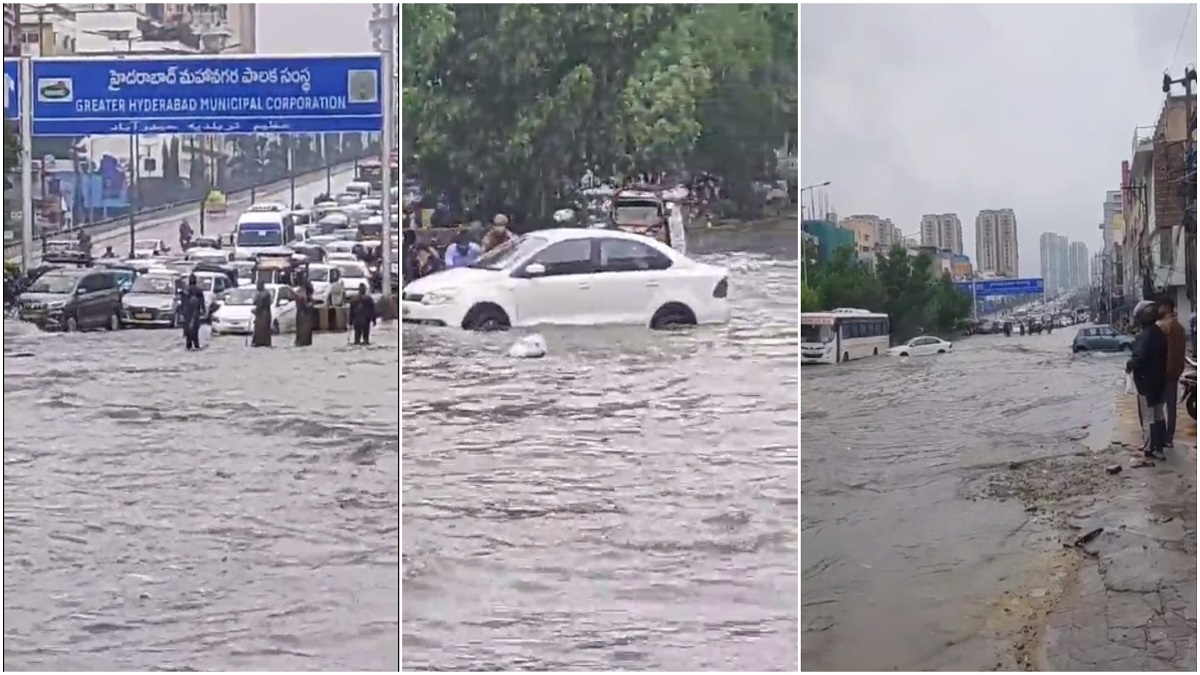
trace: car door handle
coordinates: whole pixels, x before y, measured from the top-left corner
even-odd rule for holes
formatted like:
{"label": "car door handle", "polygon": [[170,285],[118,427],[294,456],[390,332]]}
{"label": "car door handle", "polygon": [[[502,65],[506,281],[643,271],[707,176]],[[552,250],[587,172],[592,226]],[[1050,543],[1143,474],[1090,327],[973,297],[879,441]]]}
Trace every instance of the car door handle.
{"label": "car door handle", "polygon": [[588,282],[579,282],[577,285],[578,288],[583,289],[587,289],[591,288],[591,284]]}
{"label": "car door handle", "polygon": [[647,281],[646,284],[647,287],[657,287],[660,285],[658,281]]}

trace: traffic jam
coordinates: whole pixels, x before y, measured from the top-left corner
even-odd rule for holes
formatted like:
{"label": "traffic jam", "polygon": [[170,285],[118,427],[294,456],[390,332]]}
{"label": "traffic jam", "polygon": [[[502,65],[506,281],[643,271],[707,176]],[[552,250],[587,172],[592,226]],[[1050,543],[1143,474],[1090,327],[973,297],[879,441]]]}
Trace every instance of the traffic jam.
{"label": "traffic jam", "polygon": [[[44,241],[40,263],[23,274],[15,263],[5,263],[5,315],[47,331],[123,330],[182,327],[185,323],[185,300],[198,289],[204,296],[198,319],[210,327],[212,337],[252,334],[261,290],[270,294],[270,332],[275,335],[297,332],[305,306],[314,309],[316,332],[348,330],[346,312],[353,298],[363,292],[377,298],[384,292],[383,190],[379,172],[366,162],[339,194],[318,196],[311,207],[270,202],[254,203],[239,214],[233,232],[216,236],[197,236],[186,219],[180,222],[178,242],[135,238],[125,255],[118,255],[110,245],[97,256],[87,233]],[[390,261],[399,261],[399,216],[392,216]],[[396,297],[400,278],[398,264],[391,262],[390,283]],[[391,214],[399,214],[399,189],[395,186],[385,194],[393,203]],[[391,318],[380,302],[381,318]]]}

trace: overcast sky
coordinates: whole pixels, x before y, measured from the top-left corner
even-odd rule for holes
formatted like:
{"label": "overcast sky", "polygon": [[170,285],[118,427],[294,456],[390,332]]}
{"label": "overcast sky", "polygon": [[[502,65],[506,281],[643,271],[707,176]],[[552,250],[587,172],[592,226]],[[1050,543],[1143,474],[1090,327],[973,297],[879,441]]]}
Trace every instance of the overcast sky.
{"label": "overcast sky", "polygon": [[868,213],[891,218],[907,235],[916,233],[922,213],[957,212],[963,224],[965,253],[975,258],[974,216],[983,208],[1013,208],[1018,219],[1021,275],[1039,275],[1039,234],[1051,230],[1086,243],[1092,254],[1101,248],[1100,222],[1105,191],[1119,188],[1121,161],[1130,158],[1134,128],[1156,123],[1162,105],[1161,78],[1168,67],[1175,78],[1196,61],[1196,14],[1185,5],[858,5],[803,5],[801,12],[801,172],[803,184],[833,181],[826,194],[839,216]]}
{"label": "overcast sky", "polygon": [[360,53],[372,51],[371,34],[368,26],[372,13],[372,3],[269,4],[260,2],[257,6],[258,21],[257,50],[260,54],[330,53]]}

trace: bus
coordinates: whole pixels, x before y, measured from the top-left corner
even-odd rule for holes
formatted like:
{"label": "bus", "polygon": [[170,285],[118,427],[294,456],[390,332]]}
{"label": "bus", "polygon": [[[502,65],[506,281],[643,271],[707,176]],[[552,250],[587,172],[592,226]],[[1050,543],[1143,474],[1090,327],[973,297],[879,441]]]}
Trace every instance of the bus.
{"label": "bus", "polygon": [[[374,192],[383,192],[382,179],[382,160],[373,158],[359,162],[357,166],[354,181],[369,184]],[[397,159],[393,159],[391,163],[391,181],[394,186],[399,186],[401,181],[400,166]]]}
{"label": "bus", "polygon": [[822,363],[831,364],[885,354],[890,346],[890,322],[887,314],[873,313],[867,310],[851,308],[839,308],[828,312],[802,313],[800,322],[801,328],[800,345],[801,363]]}

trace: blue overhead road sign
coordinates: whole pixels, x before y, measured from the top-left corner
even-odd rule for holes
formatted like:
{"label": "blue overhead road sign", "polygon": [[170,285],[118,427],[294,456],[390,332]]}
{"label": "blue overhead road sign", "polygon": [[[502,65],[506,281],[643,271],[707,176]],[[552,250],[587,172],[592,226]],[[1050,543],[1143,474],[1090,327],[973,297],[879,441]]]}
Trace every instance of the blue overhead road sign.
{"label": "blue overhead road sign", "polygon": [[956,286],[964,292],[971,293],[973,289],[976,297],[999,297],[1006,296],[1039,295],[1044,293],[1044,283],[1042,278],[1021,278],[1019,279],[996,279],[992,280],[957,282]]}
{"label": "blue overhead road sign", "polygon": [[100,59],[47,58],[34,60],[33,133],[37,136],[73,136],[97,134],[288,133],[379,132],[384,124],[381,55],[348,56],[244,57],[239,56]]}
{"label": "blue overhead road sign", "polygon": [[9,120],[18,119],[20,115],[20,95],[21,91],[20,76],[20,64],[19,59],[4,59],[4,82],[3,97],[4,119]]}

